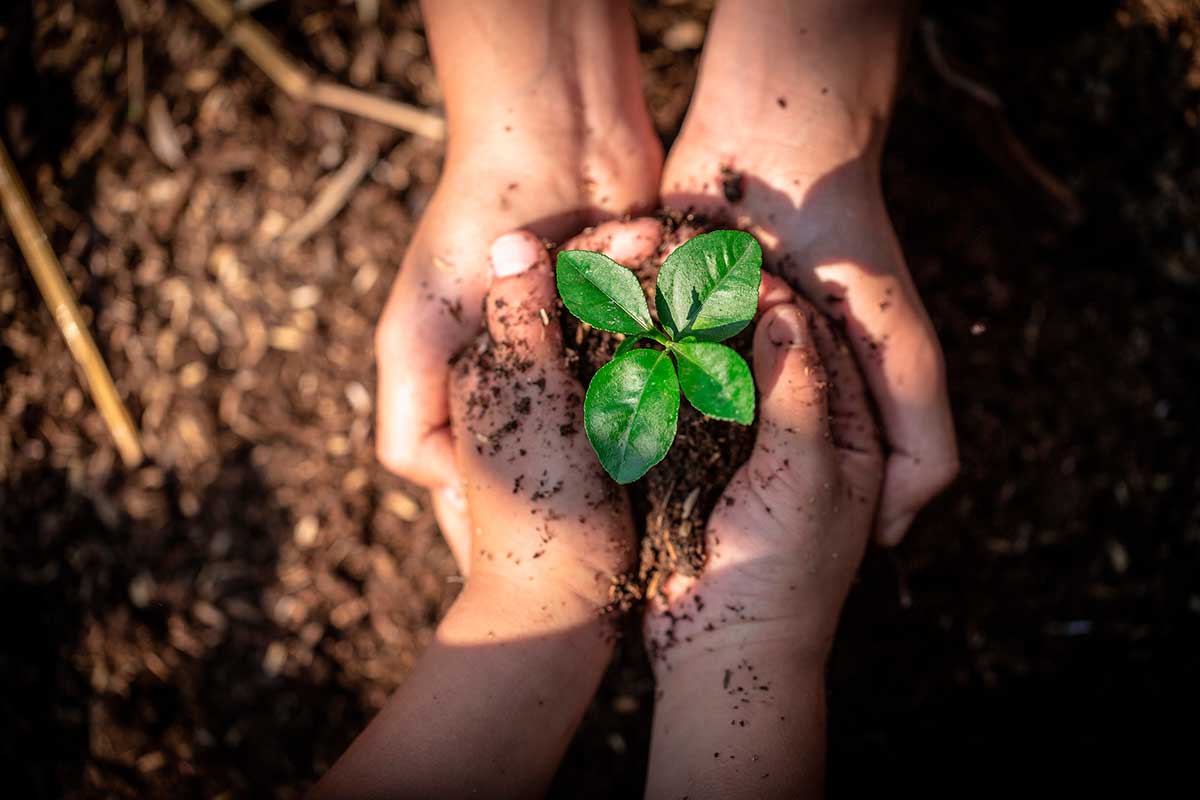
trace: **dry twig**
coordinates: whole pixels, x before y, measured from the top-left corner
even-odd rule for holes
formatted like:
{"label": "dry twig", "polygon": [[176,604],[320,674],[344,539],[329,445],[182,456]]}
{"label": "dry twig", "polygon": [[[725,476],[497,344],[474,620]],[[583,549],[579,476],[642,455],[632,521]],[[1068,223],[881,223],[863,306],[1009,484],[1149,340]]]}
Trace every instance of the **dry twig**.
{"label": "dry twig", "polygon": [[192,4],[254,62],[287,94],[294,99],[357,115],[434,140],[445,139],[445,122],[440,116],[408,104],[359,91],[333,82],[316,79],[308,68],[297,63],[280,48],[265,29],[251,18],[239,15],[225,0],[191,0]]}
{"label": "dry twig", "polygon": [[356,149],[323,187],[307,210],[284,231],[280,238],[291,244],[297,244],[307,239],[327,224],[343,207],[354,190],[378,160],[378,150],[373,146]]}
{"label": "dry twig", "polygon": [[126,86],[128,97],[127,117],[132,122],[136,123],[140,122],[145,109],[144,43],[142,33],[143,8],[134,0],[118,0],[118,7],[123,19],[125,29],[128,34],[126,61]]}
{"label": "dry twig", "polygon": [[1083,208],[1075,193],[1037,160],[1018,138],[1009,125],[1003,102],[996,92],[963,74],[952,66],[941,48],[936,23],[928,19],[922,19],[920,26],[922,42],[931,66],[948,85],[965,94],[986,110],[990,118],[987,123],[990,130],[981,132],[995,141],[988,149],[994,151],[990,154],[999,161],[1013,162],[1019,171],[1057,203],[1070,224],[1076,224],[1083,217]]}
{"label": "dry twig", "polygon": [[30,200],[4,145],[0,141],[0,204],[43,297],[71,352],[85,376],[90,393],[110,432],[125,464],[132,467],[140,463],[143,457],[139,436],[114,384],[112,377],[90,333],[62,269],[32,208]]}

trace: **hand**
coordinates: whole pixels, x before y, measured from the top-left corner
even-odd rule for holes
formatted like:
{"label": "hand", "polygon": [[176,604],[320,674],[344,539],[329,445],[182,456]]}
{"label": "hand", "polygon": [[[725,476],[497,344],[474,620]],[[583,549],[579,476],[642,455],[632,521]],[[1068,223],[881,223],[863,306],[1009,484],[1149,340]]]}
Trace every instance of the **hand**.
{"label": "hand", "polygon": [[760,317],[754,336],[754,373],[761,396],[758,438],[752,455],[735,476],[711,516],[704,536],[708,558],[703,574],[694,578],[673,575],[648,609],[644,628],[658,686],[647,797],[745,797],[821,795],[824,757],[824,668],[841,608],[864,551],[879,495],[883,460],[879,440],[854,357],[827,320],[805,304],[782,299]]}
{"label": "hand", "polygon": [[567,589],[597,607],[607,603],[613,578],[632,564],[635,543],[631,513],[625,492],[607,477],[591,449],[583,425],[583,389],[568,368],[564,355],[556,285],[549,255],[538,238],[524,231],[501,236],[493,245],[491,259],[496,277],[486,301],[487,334],[459,360],[451,379],[451,433],[471,519],[471,582],[501,578],[524,590],[527,583],[550,583]]}
{"label": "hand", "polygon": [[431,490],[439,522],[464,575],[469,566],[466,543],[469,535],[466,507],[449,434],[448,363],[479,331],[482,299],[490,283],[486,250],[498,234],[521,227],[559,241],[587,225],[654,205],[662,156],[641,96],[635,36],[628,11],[591,3],[562,7],[546,1],[509,5],[465,2],[425,4],[425,20],[446,101],[449,130],[447,157],[439,185],[404,256],[401,270],[378,326],[375,349],[379,373],[377,447],[380,460],[399,475]]}
{"label": "hand", "polygon": [[603,610],[614,577],[632,563],[635,536],[627,497],[600,468],[583,433],[582,388],[565,366],[554,279],[546,249],[532,233],[520,232],[499,238],[491,248],[495,278],[486,299],[487,330],[453,368],[450,436],[470,518],[472,571],[429,646],[395,695],[323,780],[314,795],[321,797],[528,797],[543,796],[610,659],[614,638]]}
{"label": "hand", "polygon": [[882,420],[888,449],[886,476],[875,531],[876,542],[890,547],[900,541],[918,510],[952,480],[959,468],[942,354],[935,333],[908,272],[883,202],[879,176],[879,158],[897,72],[903,29],[903,2],[852,3],[821,0],[805,3],[748,4],[726,0],[713,16],[696,93],[682,132],[668,158],[661,187],[664,203],[673,208],[693,208],[728,217],[760,238],[770,266],[845,328]]}
{"label": "hand", "polygon": [[828,652],[840,609],[862,556],[877,506],[883,465],[879,436],[853,354],[825,317],[802,300],[777,290],[756,325],[752,366],[760,393],[759,429],[754,450],[716,504],[705,531],[706,567],[699,577],[671,576],[645,621],[649,645],[669,663],[681,653],[754,639],[759,628],[778,638],[781,633],[804,648],[807,664],[821,666]]}

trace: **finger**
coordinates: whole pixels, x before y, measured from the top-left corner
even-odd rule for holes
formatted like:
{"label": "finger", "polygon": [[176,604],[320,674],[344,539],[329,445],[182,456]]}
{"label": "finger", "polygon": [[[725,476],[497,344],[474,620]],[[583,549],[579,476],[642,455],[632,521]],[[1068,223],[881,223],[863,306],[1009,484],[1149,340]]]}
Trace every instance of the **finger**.
{"label": "finger", "polygon": [[461,576],[470,575],[470,557],[471,525],[468,507],[461,487],[457,485],[449,485],[431,493],[432,506],[438,526],[453,556]]}
{"label": "finger", "polygon": [[498,344],[520,347],[536,358],[547,359],[557,356],[561,351],[561,329],[557,322],[557,291],[548,253],[540,240],[529,231],[516,231],[497,238],[491,248],[493,279],[486,301],[487,326],[493,341]]}
{"label": "finger", "polygon": [[900,284],[872,295],[877,283],[873,281],[847,297],[847,327],[851,342],[877,405],[882,420],[889,451],[874,537],[881,546],[893,547],[902,540],[919,510],[945,488],[958,472],[957,451],[948,397],[943,357],[937,338],[914,290],[908,291]]}
{"label": "finger", "polygon": [[754,373],[760,392],[760,427],[752,462],[758,461],[759,471],[772,472],[806,459],[827,460],[832,454],[828,409],[828,379],[804,312],[795,304],[780,304],[764,314],[755,332],[754,343]]}
{"label": "finger", "polygon": [[427,284],[427,277],[415,277],[416,271],[407,265],[394,289],[376,332],[376,359],[378,374],[377,457],[388,469],[414,483],[432,489],[459,481],[448,426],[447,384],[450,360],[471,338],[478,325],[478,312],[471,314],[469,308],[479,309],[478,301],[453,302],[442,299],[452,293]]}
{"label": "finger", "polygon": [[876,456],[882,461],[882,448],[879,431],[874,419],[866,386],[854,353],[828,317],[812,308],[805,300],[797,300],[798,305],[810,312],[810,328],[829,381],[828,399],[830,414],[830,425],[835,447],[853,453]]}
{"label": "finger", "polygon": [[657,219],[645,217],[627,221],[612,221],[601,224],[570,239],[562,246],[562,250],[584,250],[600,252],[627,267],[632,268],[656,254],[662,241],[662,225]]}
{"label": "finger", "polygon": [[796,294],[784,280],[770,273],[763,271],[759,291],[759,302],[757,312],[759,318],[776,305],[787,303],[792,303],[796,301]]}
{"label": "finger", "polygon": [[899,256],[898,245],[892,240],[888,249],[895,252],[856,259],[864,264],[893,264],[889,269],[836,261],[795,273],[807,295],[819,299],[828,313],[844,320],[845,332],[878,409],[888,450],[884,483],[874,535],[879,545],[892,546],[900,542],[917,513],[957,475],[958,457],[948,397],[943,357],[936,335]]}

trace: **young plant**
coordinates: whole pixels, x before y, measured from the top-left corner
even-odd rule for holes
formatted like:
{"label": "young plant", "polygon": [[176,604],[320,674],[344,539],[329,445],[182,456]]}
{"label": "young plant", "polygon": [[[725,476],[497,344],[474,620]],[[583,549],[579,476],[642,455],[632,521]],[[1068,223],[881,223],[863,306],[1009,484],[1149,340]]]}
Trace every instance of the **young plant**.
{"label": "young plant", "polygon": [[[754,419],[755,393],[751,370],[739,353],[719,343],[745,329],[756,313],[761,275],[761,249],[753,235],[727,229],[697,236],[676,249],[664,262],[656,283],[655,304],[661,328],[653,323],[641,285],[633,273],[600,253],[568,250],[558,254],[556,274],[558,290],[568,311],[596,329],[625,335],[612,360],[596,372],[586,392],[584,404],[585,429],[600,462],[613,479],[623,484],[637,480],[666,455],[675,437],[681,392],[697,410],[710,417],[747,425]],[[636,347],[644,339],[660,344],[662,349]]]}

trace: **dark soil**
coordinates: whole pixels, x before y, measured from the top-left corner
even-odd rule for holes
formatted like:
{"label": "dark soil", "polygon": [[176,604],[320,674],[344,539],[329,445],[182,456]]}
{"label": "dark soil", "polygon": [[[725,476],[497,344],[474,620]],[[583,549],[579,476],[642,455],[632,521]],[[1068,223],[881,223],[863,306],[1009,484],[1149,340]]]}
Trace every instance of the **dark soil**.
{"label": "dark soil", "polygon": [[[681,400],[676,437],[663,461],[628,488],[639,525],[641,547],[636,574],[624,577],[619,583],[616,601],[626,609],[655,596],[660,583],[674,572],[693,576],[702,570],[705,560],[703,535],[705,522],[729,481],[751,453],[757,426],[742,426],[709,418],[696,411],[686,400]],[[632,267],[642,286],[653,318],[657,321],[654,296],[658,273],[667,254],[677,245],[698,234],[724,227],[726,223],[696,217],[688,210],[663,210],[658,213],[663,231],[662,243],[654,256]],[[565,337],[579,382],[586,387],[597,370],[610,361],[621,337],[583,325],[566,310],[561,314]],[[726,342],[750,362],[753,336],[751,328]]]}
{"label": "dark soil", "polygon": [[[0,233],[0,600],[6,640],[0,651],[0,759],[13,797],[296,797],[313,783],[403,679],[459,585],[424,498],[373,461],[371,333],[405,244],[436,183],[443,148],[353,119],[293,103],[181,1],[141,0],[142,17],[127,24],[107,0],[27,0],[0,4],[0,128],[145,440],[150,461],[136,471],[123,469],[7,229]],[[1200,239],[1200,8],[1186,0],[1020,3],[925,3],[948,61],[1001,96],[1011,132],[1077,199],[1076,209],[1012,155],[992,116],[937,74],[919,37],[914,39],[884,162],[885,191],[906,255],[946,351],[964,474],[920,519],[899,551],[870,552],[848,606],[830,670],[830,794],[856,798],[881,789],[934,795],[1136,788],[1138,796],[1161,796],[1190,776],[1200,698],[1200,400]],[[431,107],[440,103],[415,5],[383,1],[378,25],[360,25],[351,3],[270,3],[255,14],[297,57],[340,80]],[[632,628],[558,776],[556,796],[640,796],[653,689]],[[640,5],[637,12],[650,111],[668,144],[684,114],[698,56],[680,27],[707,18],[708,3]],[[337,217],[304,242],[286,247],[276,239],[351,152],[375,146],[383,155]],[[163,102],[186,158],[173,168],[151,149],[146,120],[155,103]],[[130,107],[129,51],[141,34],[146,107]]]}

